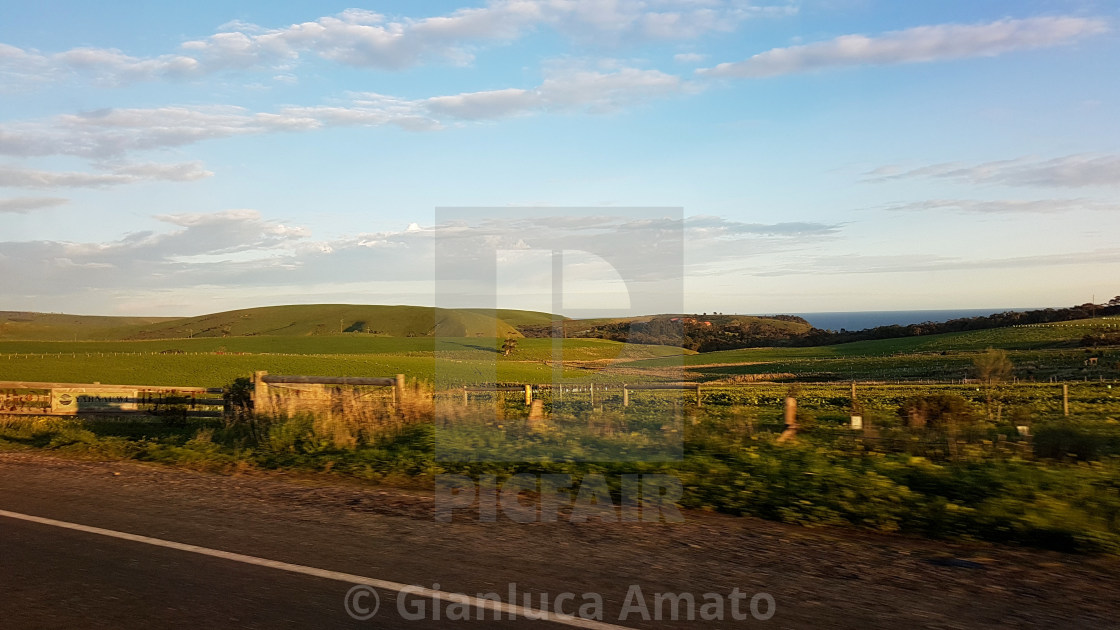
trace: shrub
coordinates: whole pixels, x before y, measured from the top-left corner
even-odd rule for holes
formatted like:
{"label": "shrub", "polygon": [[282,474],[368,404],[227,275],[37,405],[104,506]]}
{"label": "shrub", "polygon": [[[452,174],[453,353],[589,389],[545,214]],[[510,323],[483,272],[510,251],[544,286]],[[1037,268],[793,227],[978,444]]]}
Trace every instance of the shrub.
{"label": "shrub", "polygon": [[910,397],[904,401],[898,409],[898,414],[906,426],[913,428],[921,428],[926,427],[940,429],[954,427],[967,426],[974,423],[974,414],[971,404],[961,396],[953,394],[931,394]]}
{"label": "shrub", "polygon": [[1061,421],[1035,427],[1033,439],[1034,452],[1037,457],[1053,459],[1064,459],[1071,458],[1084,461],[1095,460],[1112,455],[1120,455],[1120,424],[1113,422],[1101,422],[1085,423],[1077,421]]}
{"label": "shrub", "polygon": [[1093,333],[1085,335],[1080,341],[1080,345],[1084,347],[1111,346],[1120,345],[1120,333],[1112,332],[1106,332],[1102,333]]}

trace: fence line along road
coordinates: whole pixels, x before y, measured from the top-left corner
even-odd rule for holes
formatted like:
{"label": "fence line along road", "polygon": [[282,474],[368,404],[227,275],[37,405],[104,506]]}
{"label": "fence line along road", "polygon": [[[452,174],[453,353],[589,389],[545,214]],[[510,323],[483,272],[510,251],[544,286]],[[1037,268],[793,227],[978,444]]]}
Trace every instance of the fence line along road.
{"label": "fence line along road", "polygon": [[[497,393],[524,392],[526,406],[532,404],[534,387],[540,392],[557,390],[563,393],[565,389],[565,384],[524,384],[520,385],[465,386],[460,389],[464,406],[468,403],[470,395],[476,393]],[[695,391],[697,398],[697,406],[702,406],[702,397],[701,384],[697,383],[674,384],[664,383],[636,384],[623,383],[614,387],[621,387],[623,398],[623,406],[629,406],[630,391],[647,390],[680,390]],[[576,392],[589,392],[591,404],[595,405],[595,383],[584,385],[573,385],[569,391]],[[610,386],[599,385],[601,390],[613,388]]]}

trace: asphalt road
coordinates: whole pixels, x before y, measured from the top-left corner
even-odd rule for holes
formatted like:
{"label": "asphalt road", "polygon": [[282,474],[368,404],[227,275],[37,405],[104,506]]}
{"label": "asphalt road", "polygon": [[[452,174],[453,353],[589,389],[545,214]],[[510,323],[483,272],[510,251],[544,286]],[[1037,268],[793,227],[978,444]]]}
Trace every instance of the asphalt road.
{"label": "asphalt road", "polygon": [[[626,627],[884,628],[905,627],[1116,627],[1117,562],[987,546],[966,546],[832,530],[815,530],[745,519],[690,514],[685,525],[478,523],[466,518],[453,523],[434,522],[430,495],[365,486],[326,484],[264,476],[218,476],[140,464],[73,461],[20,453],[0,453],[0,510],[83,525],[295,565],[459,593],[507,593],[511,583],[538,608],[540,594],[576,593],[570,612],[592,591],[604,599],[603,621]],[[344,602],[353,583],[0,516],[0,626],[7,628],[437,628],[452,627],[565,628],[553,622],[477,620],[480,610],[470,607],[471,621],[447,621],[448,603],[439,604],[442,619],[433,619],[431,598],[408,596],[408,612],[423,600],[427,608],[421,621],[402,618],[395,589],[377,589],[381,605],[373,618],[361,622],[348,616]],[[777,605],[774,618],[719,621],[643,620],[637,612],[618,619],[627,591],[636,584],[650,605],[656,593],[730,594],[736,588],[747,595],[768,592]],[[930,562],[948,555],[972,560],[961,567]]]}

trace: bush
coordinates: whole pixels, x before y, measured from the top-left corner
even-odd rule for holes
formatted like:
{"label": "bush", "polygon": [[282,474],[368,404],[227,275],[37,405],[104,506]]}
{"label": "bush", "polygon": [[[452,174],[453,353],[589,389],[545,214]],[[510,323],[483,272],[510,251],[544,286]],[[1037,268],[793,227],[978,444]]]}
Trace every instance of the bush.
{"label": "bush", "polygon": [[1037,457],[1061,460],[1070,458],[1083,461],[1098,460],[1108,456],[1120,455],[1120,423],[1104,421],[1088,423],[1075,421],[1061,421],[1040,426],[1035,428],[1033,439],[1034,452]]}
{"label": "bush", "polygon": [[254,389],[254,385],[252,380],[245,377],[239,377],[231,383],[223,388],[223,399],[228,413],[236,417],[240,417],[248,413],[252,407],[252,397]]}
{"label": "bush", "polygon": [[1120,333],[1109,332],[1103,333],[1093,333],[1085,335],[1080,341],[1080,345],[1084,347],[1113,346],[1120,345]]}
{"label": "bush", "polygon": [[897,413],[907,427],[914,428],[922,428],[927,427],[937,429],[972,425],[975,421],[974,414],[971,404],[961,396],[953,394],[931,394],[915,396],[906,399],[898,409]]}

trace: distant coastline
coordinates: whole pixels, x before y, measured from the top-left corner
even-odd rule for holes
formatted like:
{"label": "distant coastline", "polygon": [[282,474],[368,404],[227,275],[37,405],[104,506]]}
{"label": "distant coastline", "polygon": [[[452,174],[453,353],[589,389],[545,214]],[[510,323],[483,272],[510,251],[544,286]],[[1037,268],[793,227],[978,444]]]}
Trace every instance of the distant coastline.
{"label": "distant coastline", "polygon": [[931,321],[942,322],[959,318],[976,317],[1012,311],[1022,312],[1037,309],[1031,308],[989,308],[985,309],[955,309],[841,312],[791,313],[805,319],[816,328],[837,331],[844,329],[849,331],[862,330],[879,326],[918,324]]}

